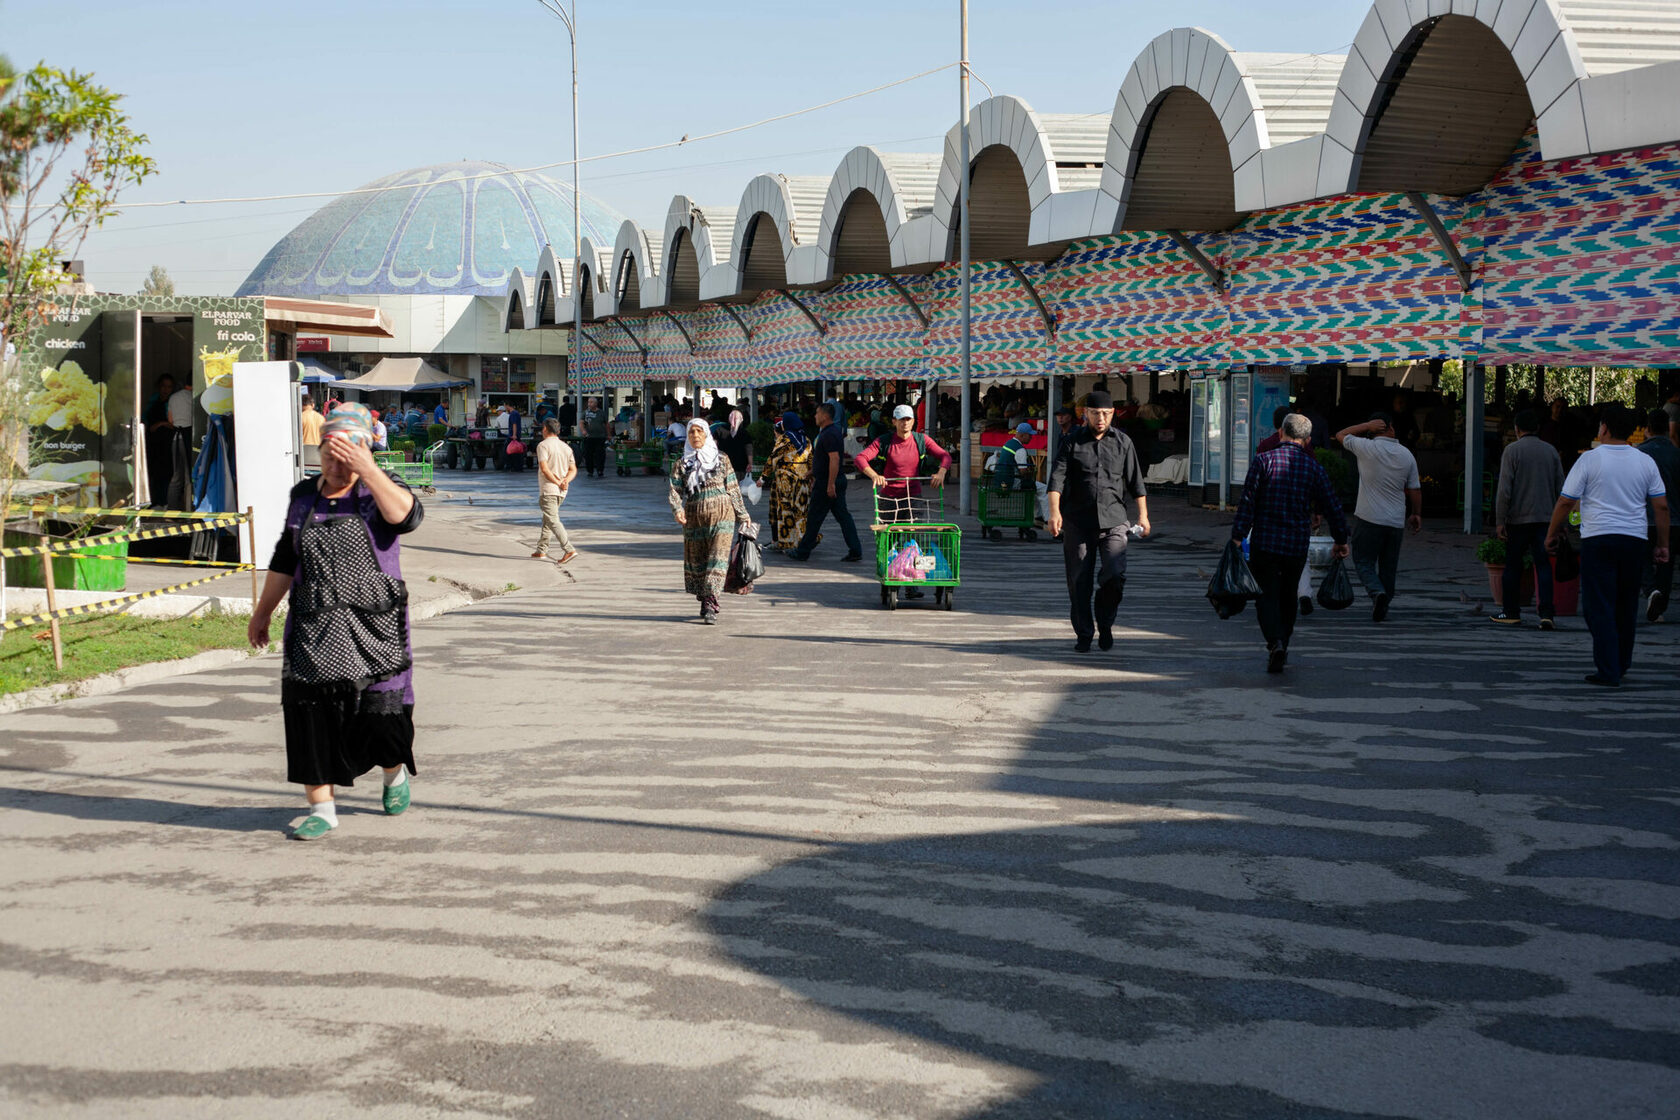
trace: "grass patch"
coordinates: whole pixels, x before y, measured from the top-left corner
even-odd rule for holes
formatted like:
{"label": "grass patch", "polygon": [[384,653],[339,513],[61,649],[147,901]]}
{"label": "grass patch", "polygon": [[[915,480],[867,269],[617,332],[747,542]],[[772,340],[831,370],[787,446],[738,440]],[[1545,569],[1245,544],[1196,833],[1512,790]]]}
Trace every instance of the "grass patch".
{"label": "grass patch", "polygon": [[[64,670],[55,669],[46,624],[28,630],[7,632],[0,640],[0,695],[48,685],[74,682],[135,665],[184,658],[209,650],[246,647],[247,617],[217,614],[171,619],[147,618],[116,614],[60,620],[64,652]],[[270,631],[277,639],[283,618],[277,615]]]}

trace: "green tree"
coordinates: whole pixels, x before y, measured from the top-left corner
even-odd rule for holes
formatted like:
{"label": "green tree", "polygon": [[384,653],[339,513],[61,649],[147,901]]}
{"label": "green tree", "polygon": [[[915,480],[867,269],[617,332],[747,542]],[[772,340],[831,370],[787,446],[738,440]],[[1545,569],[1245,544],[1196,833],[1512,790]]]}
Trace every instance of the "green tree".
{"label": "green tree", "polygon": [[155,296],[166,297],[175,295],[175,286],[167,271],[160,265],[153,265],[150,270],[139,294],[143,296]]}
{"label": "green tree", "polygon": [[0,57],[0,511],[8,504],[16,476],[30,465],[25,403],[40,387],[40,360],[28,354],[27,335],[73,297],[59,263],[79,252],[88,234],[116,213],[117,193],[144,180],[155,171],[155,162],[144,153],[148,137],[134,131],[117,94],[95,83],[90,75],[39,64],[21,73]]}

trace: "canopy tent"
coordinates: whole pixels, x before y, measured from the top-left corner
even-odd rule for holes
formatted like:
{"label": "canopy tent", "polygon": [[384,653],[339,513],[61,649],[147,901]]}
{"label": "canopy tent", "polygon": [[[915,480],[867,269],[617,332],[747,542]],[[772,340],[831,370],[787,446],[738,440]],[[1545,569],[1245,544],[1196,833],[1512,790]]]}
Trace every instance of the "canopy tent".
{"label": "canopy tent", "polygon": [[305,356],[297,360],[304,370],[300,381],[307,384],[338,382],[342,379],[343,375],[313,356]]}
{"label": "canopy tent", "polygon": [[453,378],[419,358],[409,358],[387,358],[382,360],[363,376],[338,382],[337,387],[373,392],[378,391],[402,392],[462,387],[472,384],[467,379]]}

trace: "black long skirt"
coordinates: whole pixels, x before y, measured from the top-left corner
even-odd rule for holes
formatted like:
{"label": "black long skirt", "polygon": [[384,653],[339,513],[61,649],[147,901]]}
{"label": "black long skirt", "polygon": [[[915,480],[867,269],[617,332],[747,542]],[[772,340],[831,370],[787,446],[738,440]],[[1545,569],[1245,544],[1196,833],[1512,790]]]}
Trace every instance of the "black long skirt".
{"label": "black long skirt", "polygon": [[404,703],[402,690],[365,690],[314,696],[283,681],[282,700],[289,782],[310,786],[329,785],[353,786],[355,779],[374,768],[405,767],[410,774],[418,774],[413,755],[413,705]]}

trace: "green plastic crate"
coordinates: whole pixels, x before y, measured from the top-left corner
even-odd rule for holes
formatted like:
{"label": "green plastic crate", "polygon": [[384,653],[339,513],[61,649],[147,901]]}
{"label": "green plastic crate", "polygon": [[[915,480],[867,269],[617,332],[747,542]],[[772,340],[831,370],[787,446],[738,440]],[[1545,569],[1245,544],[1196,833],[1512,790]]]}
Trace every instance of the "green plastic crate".
{"label": "green plastic crate", "polygon": [[[51,558],[55,588],[61,590],[120,591],[126,588],[126,570],[129,546],[127,541],[103,545],[92,543],[98,537],[92,537],[86,546],[78,544],[74,554],[55,554]],[[38,555],[6,559],[6,580],[10,586],[45,588],[44,557]],[[7,531],[4,535],[4,547],[36,547],[59,540],[30,532]]]}

